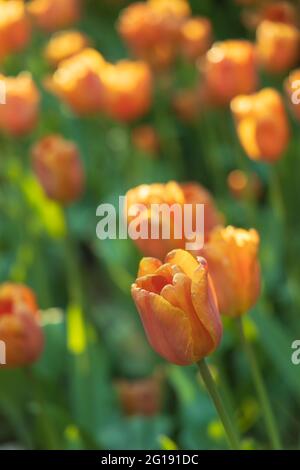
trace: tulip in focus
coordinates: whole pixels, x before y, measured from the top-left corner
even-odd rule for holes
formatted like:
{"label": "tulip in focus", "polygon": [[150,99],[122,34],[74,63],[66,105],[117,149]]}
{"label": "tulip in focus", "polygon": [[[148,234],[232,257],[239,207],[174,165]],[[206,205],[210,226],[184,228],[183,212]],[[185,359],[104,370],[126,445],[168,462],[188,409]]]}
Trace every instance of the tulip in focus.
{"label": "tulip in focus", "polygon": [[297,120],[300,120],[300,69],[296,69],[290,73],[284,84],[285,86],[285,90],[288,97],[290,106]]}
{"label": "tulip in focus", "polygon": [[104,111],[111,117],[118,120],[127,122],[143,116],[149,110],[152,100],[152,78],[150,70],[146,63],[139,61],[123,60],[115,64],[110,64],[104,68],[101,74],[104,90]]}
{"label": "tulip in focus", "polygon": [[33,164],[34,171],[40,183],[48,197],[57,201],[63,204],[68,204],[73,202],[79,198],[82,194],[84,185],[84,173],[77,146],[71,141],[66,140],[62,137],[58,135],[51,135],[42,139],[34,145],[32,150]]}
{"label": "tulip in focus", "polygon": [[0,285],[0,341],[5,342],[6,352],[6,367],[14,367],[28,365],[36,361],[42,353],[44,343],[42,330],[39,321],[39,315],[34,294],[29,288],[20,284],[6,283]]}
{"label": "tulip in focus", "polygon": [[207,52],[207,51],[211,45],[212,39],[212,31],[211,22],[207,18],[201,17],[193,17],[185,21],[181,27],[180,32],[180,46],[183,56],[192,61],[196,60],[198,58]]}
{"label": "tulip in focus", "polygon": [[64,31],[56,33],[52,37],[49,41],[45,50],[45,56],[47,60],[52,66],[56,66],[62,61],[68,59],[73,56],[79,53],[84,49],[88,47],[89,41],[87,37],[82,33],[78,31],[72,30],[74,31]]}
{"label": "tulip in focus", "polygon": [[144,124],[146,125],[141,125],[134,128],[131,135],[133,144],[135,148],[142,152],[150,154],[154,156],[158,154],[160,147],[160,141],[157,132],[153,126]]}
{"label": "tulip in focus", "polygon": [[22,50],[28,43],[31,37],[31,28],[29,20],[26,14],[24,2],[20,0],[13,0],[9,2],[2,0],[0,2],[0,60],[12,53]]}
{"label": "tulip in focus", "polygon": [[289,142],[289,124],[281,95],[274,89],[270,88],[266,88],[253,95],[247,95],[237,96],[231,103],[231,107],[236,123],[237,132],[242,146],[249,157],[255,160],[262,160],[271,163],[279,159],[285,150]]}
{"label": "tulip in focus", "polygon": [[188,365],[199,361],[213,352],[219,345],[222,334],[222,326],[213,287],[208,274],[207,265],[204,259],[197,260],[189,253],[183,250],[174,250],[166,256],[165,264],[154,258],[142,258],[140,268],[136,281],[132,286],[132,295],[140,316],[149,342],[155,351],[168,361],[180,365]]}
{"label": "tulip in focus", "polygon": [[271,73],[282,73],[295,66],[299,60],[300,48],[300,32],[294,25],[287,24],[265,20],[258,26],[256,36],[257,41],[256,48],[259,62],[265,70]]}
{"label": "tulip in focus", "polygon": [[80,19],[80,0],[31,0],[28,5],[28,10],[37,26],[46,32],[50,32],[70,26]]}
{"label": "tulip in focus", "polygon": [[0,129],[6,133],[15,136],[23,135],[32,131],[37,122],[39,112],[40,94],[35,84],[32,79],[31,74],[27,72],[23,72],[16,77],[6,77],[0,74],[0,80],[5,83],[6,93],[6,101],[5,105],[0,105]]}
{"label": "tulip in focus", "polygon": [[[144,255],[149,256],[153,256],[162,259],[170,251],[175,248],[184,248],[187,240],[185,236],[184,211],[184,204],[189,204],[192,206],[191,223],[195,228],[196,210],[196,204],[204,204],[204,237],[206,240],[213,227],[221,223],[222,219],[216,208],[211,195],[205,188],[196,183],[192,183],[180,184],[172,181],[165,184],[161,184],[141,185],[128,191],[126,195],[127,199],[128,220],[128,224],[135,220],[139,223],[142,219],[149,226],[149,238],[145,239],[139,238],[133,241]],[[153,220],[153,215],[151,209],[151,204],[165,204],[170,212],[171,221],[170,228],[170,238],[163,238],[162,218],[160,217],[158,231],[159,235],[157,239],[151,238],[151,218]],[[135,216],[130,215],[129,211],[135,208],[139,208],[139,205],[143,205],[143,209],[142,214]],[[181,209],[178,219],[177,214],[169,209],[176,203]],[[176,238],[175,235],[179,222],[182,222],[181,227],[180,238]]]}
{"label": "tulip in focus", "polygon": [[101,77],[101,73],[107,64],[100,53],[93,49],[88,48],[68,59],[61,62],[52,77],[46,81],[46,87],[55,94],[57,95],[71,107],[74,112],[81,115],[89,114],[101,111],[103,107],[103,96],[104,92],[103,83]]}
{"label": "tulip in focus", "polygon": [[257,84],[257,75],[254,46],[251,42],[244,40],[226,40],[226,41],[214,43],[212,47],[206,54],[204,62],[200,68],[203,73],[204,86],[207,94],[209,95],[210,101],[218,105],[225,105],[229,104],[231,99],[239,94],[250,93],[255,91]]}
{"label": "tulip in focus", "polygon": [[259,236],[255,229],[248,230],[240,229],[230,226],[226,227],[218,227],[213,230],[208,241],[205,245],[201,253],[207,260],[209,272],[215,288],[220,312],[225,315],[232,317],[236,317],[245,314],[248,310],[254,306],[260,294],[260,267],[258,258]]}

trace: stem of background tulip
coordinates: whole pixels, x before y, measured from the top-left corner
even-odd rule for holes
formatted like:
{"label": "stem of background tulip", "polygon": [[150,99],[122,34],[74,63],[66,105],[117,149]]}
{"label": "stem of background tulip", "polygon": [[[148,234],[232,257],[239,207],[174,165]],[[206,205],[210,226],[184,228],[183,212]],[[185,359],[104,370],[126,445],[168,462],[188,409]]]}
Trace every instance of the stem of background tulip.
{"label": "stem of background tulip", "polygon": [[225,430],[230,447],[235,450],[240,449],[240,446],[238,437],[234,427],[229,417],[229,415],[225,407],[212,376],[206,363],[205,359],[203,359],[197,363],[199,368],[200,373],[216,409],[217,412]]}
{"label": "stem of background tulip", "polygon": [[281,443],[277,426],[266,390],[262,376],[254,353],[250,343],[247,341],[244,330],[242,317],[238,317],[236,320],[239,331],[241,341],[243,345],[250,364],[253,379],[256,389],[257,393],[262,409],[265,423],[273,449],[279,450],[282,449]]}

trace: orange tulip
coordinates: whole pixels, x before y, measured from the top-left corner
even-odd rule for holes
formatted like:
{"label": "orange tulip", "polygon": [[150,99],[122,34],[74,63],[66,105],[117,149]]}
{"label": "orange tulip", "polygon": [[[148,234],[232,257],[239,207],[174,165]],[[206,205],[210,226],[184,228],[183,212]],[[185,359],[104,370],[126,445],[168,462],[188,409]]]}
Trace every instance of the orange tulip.
{"label": "orange tulip", "polygon": [[257,41],[256,48],[259,62],[265,70],[271,73],[282,73],[295,66],[299,58],[300,50],[300,32],[294,25],[287,24],[265,20],[258,26],[256,36]]}
{"label": "orange tulip", "polygon": [[257,200],[262,192],[262,185],[260,180],[257,174],[253,173],[248,175],[244,172],[240,170],[232,170],[228,176],[227,181],[228,186],[231,193],[234,198],[244,200]]}
{"label": "orange tulip", "polygon": [[0,74],[0,80],[5,83],[6,93],[6,103],[1,105],[0,106],[0,129],[9,134],[16,136],[29,133],[35,127],[38,118],[40,97],[39,92],[32,79],[31,74],[27,72],[23,72],[16,77],[6,77]]}
{"label": "orange tulip", "polygon": [[256,68],[254,47],[252,43],[244,40],[228,40],[221,42],[215,43],[212,47],[206,54],[204,62],[200,64],[203,74],[204,87],[210,98],[210,100],[216,104],[224,105],[228,104],[232,98],[239,94],[250,93],[255,91],[257,83],[257,72]]}
{"label": "orange tulip", "polygon": [[28,287],[22,285],[10,283],[5,283],[0,286],[0,341],[4,341],[6,353],[6,363],[7,367],[21,366],[30,364],[38,359],[43,349],[43,335],[42,330],[39,324],[39,315],[34,294]]}
{"label": "orange tulip", "polygon": [[38,178],[48,197],[64,204],[70,203],[78,199],[82,195],[84,184],[84,171],[80,160],[78,148],[72,141],[68,141],[58,135],[51,135],[42,139],[33,146],[32,153],[34,170]]}
{"label": "orange tulip", "polygon": [[205,260],[201,259],[197,261],[191,254],[183,250],[175,250],[166,255],[165,264],[160,263],[157,269],[159,261],[155,259],[143,258],[140,264],[141,277],[138,273],[137,281],[132,285],[132,295],[140,316],[149,342],[156,352],[170,362],[180,365],[188,365],[196,362],[213,352],[219,344],[222,336],[222,327],[214,291],[209,278]]}
{"label": "orange tulip", "polygon": [[191,122],[195,120],[199,114],[201,101],[201,98],[198,93],[198,90],[192,89],[181,89],[177,90],[172,99],[172,106],[178,118],[184,122]]}
{"label": "orange tulip", "polygon": [[[149,228],[149,234],[151,234],[151,217],[153,221],[151,206],[153,204],[164,204],[170,209],[174,203],[181,207],[180,214],[170,211],[171,222],[170,235],[167,239],[163,237],[162,217],[159,221],[158,239],[151,238],[145,239],[139,238],[133,241],[144,255],[157,257],[161,259],[170,251],[175,248],[184,248],[186,243],[186,230],[183,213],[185,203],[192,205],[192,224],[195,228],[196,210],[196,204],[204,204],[204,237],[207,238],[209,233],[213,227],[221,223],[222,219],[215,206],[212,198],[210,194],[205,188],[200,185],[195,183],[179,184],[175,182],[170,182],[165,184],[161,184],[141,185],[128,191],[126,195],[127,197],[127,214],[128,224],[134,221],[141,223],[141,220],[145,220]],[[143,205],[143,212],[137,216],[130,215],[130,209],[139,208],[139,205]],[[179,222],[182,222],[182,228],[180,239],[175,236]]]}
{"label": "orange tulip", "polygon": [[212,31],[211,22],[207,18],[201,17],[193,17],[185,21],[181,27],[180,32],[180,47],[183,55],[190,60],[194,60],[206,53],[211,45],[212,39]]}
{"label": "orange tulip", "polygon": [[19,0],[13,0],[9,2],[2,0],[0,2],[0,59],[2,59],[9,54],[23,49],[29,42],[31,35],[31,29],[29,21],[26,14],[24,2]]}
{"label": "orange tulip", "polygon": [[190,15],[190,9],[187,0],[149,0],[145,3],[137,2],[124,9],[120,17],[118,24],[118,30],[121,36],[136,56],[145,60],[155,67],[159,68],[169,66],[176,56],[176,50],[179,37],[179,29],[182,23]]}
{"label": "orange tulip", "polygon": [[73,111],[79,114],[89,114],[101,111],[103,107],[103,99],[104,90],[101,75],[102,71],[107,65],[100,53],[93,49],[88,48],[68,59],[61,62],[52,77],[46,81],[46,87],[51,91],[57,95],[71,107]]}
{"label": "orange tulip", "polygon": [[73,56],[79,53],[84,49],[88,47],[89,41],[87,37],[83,33],[73,30],[75,31],[64,31],[54,34],[47,44],[45,51],[45,56],[47,60],[52,66],[56,66],[62,61],[68,59]]}
{"label": "orange tulip", "polygon": [[245,25],[250,29],[255,29],[261,22],[265,20],[269,20],[273,22],[277,22],[295,25],[297,25],[299,21],[299,16],[295,6],[285,1],[279,1],[275,2],[264,4],[255,9],[248,9],[242,12],[242,19]]}
{"label": "orange tulip", "polygon": [[117,392],[121,403],[122,409],[127,416],[154,416],[161,410],[162,402],[161,378],[156,375],[152,377],[132,381],[126,380],[119,380],[116,384]]}
{"label": "orange tulip", "polygon": [[256,302],[260,293],[260,267],[258,259],[259,236],[255,229],[248,230],[238,229],[231,226],[224,227],[218,227],[213,230],[208,241],[201,252],[208,262],[208,267],[216,292],[219,308],[221,313],[232,317],[237,317],[247,312]]}
{"label": "orange tulip", "polygon": [[155,128],[150,125],[141,125],[134,128],[131,135],[133,144],[139,151],[147,153],[153,155],[157,155],[159,151],[160,147],[160,142],[159,137]]}
{"label": "orange tulip", "polygon": [[253,95],[238,96],[231,102],[231,109],[235,118],[238,136],[245,151],[250,158],[256,160],[263,160],[271,163],[277,160],[281,157],[287,146],[289,141],[289,126],[287,117],[281,96],[276,90],[270,88],[266,88]]}
{"label": "orange tulip", "polygon": [[70,26],[80,18],[80,0],[32,0],[28,5],[28,10],[33,19],[38,26],[38,27],[47,32],[53,31]]}
{"label": "orange tulip", "polygon": [[101,77],[105,91],[104,96],[104,111],[113,118],[123,121],[130,121],[143,115],[150,109],[152,94],[152,79],[150,70],[146,63],[126,60],[123,60],[115,64],[111,64],[104,68],[101,73]]}
{"label": "orange tulip", "polygon": [[290,106],[291,107],[294,114],[297,119],[300,120],[300,68],[291,72],[288,77],[285,81],[284,86],[285,84],[285,90],[289,100]]}

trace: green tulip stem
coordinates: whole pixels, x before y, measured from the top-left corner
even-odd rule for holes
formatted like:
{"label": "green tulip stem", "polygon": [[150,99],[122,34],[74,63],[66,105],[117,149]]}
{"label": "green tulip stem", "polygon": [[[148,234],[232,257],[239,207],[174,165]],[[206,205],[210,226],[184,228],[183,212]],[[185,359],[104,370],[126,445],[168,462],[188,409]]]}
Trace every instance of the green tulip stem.
{"label": "green tulip stem", "polygon": [[244,330],[243,321],[242,317],[238,317],[236,320],[238,326],[241,342],[245,350],[250,366],[253,380],[261,406],[265,423],[268,433],[273,449],[279,450],[283,448],[282,447],[277,426],[271,406],[270,401],[268,397],[263,379],[252,347],[250,342],[246,338]]}
{"label": "green tulip stem", "polygon": [[215,408],[222,423],[229,443],[230,447],[235,450],[240,449],[239,440],[233,424],[230,418],[223,401],[218,391],[215,383],[205,360],[203,359],[197,363],[199,368],[200,373],[209,394],[214,404]]}

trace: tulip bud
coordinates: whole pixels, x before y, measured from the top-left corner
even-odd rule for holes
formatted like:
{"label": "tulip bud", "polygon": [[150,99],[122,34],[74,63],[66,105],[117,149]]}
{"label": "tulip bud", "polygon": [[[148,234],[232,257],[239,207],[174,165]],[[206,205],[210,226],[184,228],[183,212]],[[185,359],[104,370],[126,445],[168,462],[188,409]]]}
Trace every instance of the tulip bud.
{"label": "tulip bud", "polygon": [[51,135],[42,139],[34,145],[32,150],[33,164],[33,168],[39,181],[48,197],[57,201],[63,204],[67,204],[75,201],[82,195],[84,184],[84,173],[77,146],[71,141],[66,140],[62,137],[58,135]]}
{"label": "tulip bud", "polygon": [[31,29],[29,21],[26,14],[24,2],[19,0],[13,0],[8,2],[1,0],[0,3],[0,59],[4,58],[9,54],[23,49],[29,42],[31,35]]}
{"label": "tulip bud", "polygon": [[152,79],[150,70],[146,63],[123,60],[114,65],[111,64],[104,68],[101,73],[104,89],[104,111],[113,118],[122,121],[130,121],[140,117],[146,113],[150,107],[152,99]]}
{"label": "tulip bud", "polygon": [[62,61],[53,76],[46,83],[47,88],[57,95],[71,107],[73,111],[79,114],[89,114],[101,111],[103,107],[103,99],[104,90],[101,75],[102,71],[107,65],[100,53],[93,49],[88,48],[66,60]]}
{"label": "tulip bud", "polygon": [[47,44],[45,51],[45,55],[46,59],[52,66],[56,66],[62,61],[68,59],[73,56],[79,53],[84,49],[88,47],[89,41],[87,37],[83,33],[73,30],[75,31],[64,31],[54,34]]}
{"label": "tulip bud", "polygon": [[242,40],[229,40],[213,44],[212,48],[206,53],[205,59],[200,68],[203,73],[204,87],[212,102],[221,105],[227,105],[233,97],[239,94],[250,93],[256,90],[257,82],[257,74],[254,48],[253,44],[248,41]]}
{"label": "tulip bud", "polygon": [[300,32],[294,25],[287,24],[265,20],[258,26],[256,36],[257,41],[256,48],[259,62],[265,70],[271,73],[282,73],[295,66],[299,58],[300,48]]}
{"label": "tulip bud", "polygon": [[[133,241],[144,255],[149,256],[153,256],[162,259],[170,251],[175,248],[184,248],[187,241],[187,231],[186,222],[184,216],[184,205],[189,204],[192,208],[190,226],[195,227],[197,204],[204,204],[204,236],[206,239],[212,228],[221,223],[222,218],[215,207],[214,202],[209,192],[203,187],[195,183],[179,184],[175,182],[170,182],[165,184],[161,184],[141,185],[128,191],[126,195],[127,199],[127,216],[128,224],[137,221],[145,220],[148,227],[149,238],[145,239],[139,238]],[[170,209],[170,233],[168,238],[163,236],[163,217],[159,218],[158,238],[151,237],[151,218],[153,222],[152,204],[161,204]],[[143,212],[137,216],[133,216],[131,210],[139,207],[143,205]],[[171,208],[175,204],[180,208],[180,212],[172,212]],[[175,236],[180,230],[180,237]]]}
{"label": "tulip bud", "polygon": [[168,361],[180,365],[187,365],[198,361],[210,354],[216,349],[220,342],[222,334],[222,325],[219,314],[214,291],[209,278],[205,260],[198,261],[189,253],[183,250],[174,250],[166,256],[165,263],[158,268],[154,268],[155,261],[147,258],[142,258],[139,269],[145,273],[142,277],[138,277],[131,290],[133,298],[141,318],[148,340],[154,350]]}
{"label": "tulip bud", "polygon": [[132,132],[132,141],[135,148],[142,152],[150,154],[154,156],[158,154],[160,147],[160,142],[159,137],[155,128],[150,125],[141,125],[134,128]]}
{"label": "tulip bud", "polygon": [[16,136],[29,133],[35,127],[38,117],[40,97],[39,92],[32,79],[31,74],[27,72],[23,72],[16,77],[6,77],[0,74],[0,81],[4,81],[5,85],[6,94],[5,104],[0,105],[0,129],[9,134]]}
{"label": "tulip bud", "polygon": [[28,10],[34,21],[38,26],[38,27],[47,32],[51,32],[63,28],[68,27],[80,19],[80,0],[31,0],[28,5]]}
{"label": "tulip bud", "polygon": [[255,229],[248,230],[238,229],[231,226],[224,227],[218,227],[213,230],[208,241],[201,252],[208,262],[209,273],[212,279],[217,296],[219,309],[222,314],[233,317],[239,316],[247,312],[256,302],[260,293],[260,267],[258,259],[259,236]]}
{"label": "tulip bud", "polygon": [[289,141],[289,125],[286,113],[281,96],[275,89],[270,88],[266,88],[253,95],[238,96],[231,101],[231,109],[235,119],[237,131],[241,144],[249,157],[255,160],[263,160],[271,163],[277,160],[281,157],[287,146]]}
{"label": "tulip bud", "polygon": [[180,46],[183,56],[192,61],[196,60],[198,58],[207,52],[207,51],[211,45],[212,39],[212,31],[211,22],[207,18],[199,17],[193,17],[185,21],[181,27],[180,32]]}
{"label": "tulip bud", "polygon": [[43,335],[42,330],[39,324],[39,315],[34,294],[28,287],[22,285],[10,283],[0,284],[0,341],[4,341],[6,353],[6,367],[12,367],[21,366],[30,364],[38,359],[43,349]]}
{"label": "tulip bud", "polygon": [[284,84],[286,93],[288,97],[290,106],[297,120],[300,120],[300,68],[298,68],[290,73],[288,77],[285,81]]}

